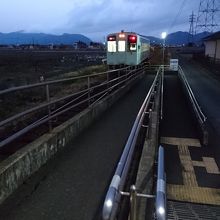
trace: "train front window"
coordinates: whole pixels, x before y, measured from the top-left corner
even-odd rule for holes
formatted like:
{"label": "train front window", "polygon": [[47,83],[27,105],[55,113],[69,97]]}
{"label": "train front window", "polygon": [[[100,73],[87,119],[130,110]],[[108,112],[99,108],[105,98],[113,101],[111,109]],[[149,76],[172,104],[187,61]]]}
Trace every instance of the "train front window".
{"label": "train front window", "polygon": [[108,40],[107,45],[108,52],[116,52],[116,41],[109,41]]}
{"label": "train front window", "polygon": [[121,52],[125,52],[125,44],[126,46],[125,41],[118,41],[118,51]]}

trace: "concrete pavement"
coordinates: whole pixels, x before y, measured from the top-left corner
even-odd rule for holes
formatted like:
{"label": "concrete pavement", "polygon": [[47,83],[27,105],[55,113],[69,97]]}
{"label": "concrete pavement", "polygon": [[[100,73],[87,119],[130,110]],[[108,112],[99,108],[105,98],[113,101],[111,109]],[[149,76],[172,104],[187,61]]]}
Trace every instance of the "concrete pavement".
{"label": "concrete pavement", "polygon": [[29,220],[44,219],[98,219],[100,216],[101,209],[106,190],[110,181],[116,165],[125,144],[134,120],[152,82],[154,76],[148,75],[140,82],[118,102],[111,107],[106,113],[70,144],[68,148],[59,154],[56,158],[52,160],[35,175],[29,180],[12,196],[0,208],[0,219],[14,220],[25,219]]}

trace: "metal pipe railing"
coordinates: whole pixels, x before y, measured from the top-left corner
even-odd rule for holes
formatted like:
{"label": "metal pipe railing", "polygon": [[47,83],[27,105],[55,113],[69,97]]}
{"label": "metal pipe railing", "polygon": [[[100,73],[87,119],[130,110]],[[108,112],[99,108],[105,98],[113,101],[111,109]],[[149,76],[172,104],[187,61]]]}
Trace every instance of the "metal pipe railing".
{"label": "metal pipe railing", "polygon": [[1,95],[12,92],[19,91],[27,89],[31,89],[33,88],[40,87],[48,85],[52,85],[61,83],[66,82],[70,82],[75,80],[86,79],[89,77],[95,77],[107,74],[107,73],[111,73],[119,71],[128,69],[130,67],[126,67],[122,68],[113,70],[109,70],[104,72],[98,73],[87,75],[82,76],[72,77],[65,79],[61,79],[57,80],[49,81],[27,85],[22,86],[14,87],[8,89],[2,90],[0,90],[0,95]]}
{"label": "metal pipe railing", "polygon": [[[32,113],[41,109],[47,108],[49,104],[48,103],[44,103],[37,106],[22,112],[8,118],[2,121],[0,121],[0,126],[2,126],[13,121],[30,113]],[[101,85],[96,85],[90,88],[90,86],[87,87],[89,88],[80,91],[73,94],[68,95],[64,97],[56,99],[57,100],[50,101],[50,105],[55,104],[59,102],[64,101],[67,99],[72,98],[78,95],[80,95],[84,93],[88,93],[91,89],[95,89],[108,84],[112,83],[116,81],[118,81],[118,77],[117,79],[113,79],[109,81],[106,81],[100,84]],[[48,89],[48,85],[47,83],[43,84],[46,85],[46,92]],[[119,79],[121,79],[125,76],[120,76]],[[131,75],[134,71],[131,71],[129,74]],[[15,90],[13,91],[17,91],[19,90]],[[90,78],[90,76],[87,77]],[[130,79],[129,77],[128,80]],[[17,88],[19,88],[18,86]],[[11,90],[10,92],[12,92]]]}
{"label": "metal pipe railing", "polygon": [[113,219],[115,218],[120,201],[122,193],[120,192],[123,190],[125,183],[132,159],[138,135],[144,119],[146,112],[147,114],[147,109],[150,103],[150,100],[157,82],[158,82],[160,75],[160,69],[159,69],[151,87],[139,111],[135,121],[122,154],[117,166],[115,173],[113,177],[105,198],[102,215],[103,220],[108,220]]}
{"label": "metal pipe railing", "polygon": [[[86,102],[90,103],[90,99],[91,100],[98,97],[98,101],[99,100],[106,95],[110,91],[123,84],[128,81],[131,81],[133,77],[136,77],[135,71],[131,70],[126,76],[122,75],[116,79],[109,80],[102,83],[98,85],[90,86],[91,81],[88,79],[89,84],[87,88],[81,91],[66,96],[55,100],[51,100],[49,89],[49,83],[44,83],[45,87],[46,85],[47,102],[31,108],[8,118],[0,122],[1,126],[5,125],[21,118],[24,116],[48,108],[48,115],[46,115],[36,121],[13,134],[8,137],[0,142],[0,148],[11,142],[21,136],[33,129],[49,121],[49,129],[51,130],[52,126],[51,125],[51,119],[52,119],[78,106]],[[75,98],[54,111],[51,110],[50,106],[66,100],[71,98]],[[107,85],[107,88],[98,93],[92,94],[91,90],[97,89],[102,87]],[[138,71],[142,71],[144,68],[142,65]],[[20,89],[27,89],[27,86],[25,86]],[[87,97],[82,100],[83,96]],[[120,69],[128,69],[128,67]],[[93,74],[96,76],[101,74]],[[112,86],[108,86],[111,82]],[[17,91],[14,87],[13,91]],[[89,74],[88,78],[92,77]],[[115,72],[115,70],[109,72]],[[8,91],[12,93],[12,90]],[[77,100],[79,101],[74,104]],[[72,106],[68,105],[72,104]]]}
{"label": "metal pipe railing", "polygon": [[181,67],[180,65],[179,67],[179,71],[178,71],[181,78],[184,83],[185,86],[191,102],[196,113],[199,120],[201,124],[204,124],[206,122],[207,118],[202,111],[201,108],[198,103],[195,97],[189,84]]}
{"label": "metal pipe railing", "polygon": [[156,205],[155,203],[156,211],[156,219],[159,220],[165,220],[166,218],[167,211],[166,210],[166,180],[164,162],[164,149],[161,145],[159,148],[158,159],[157,179],[156,196]]}
{"label": "metal pipe railing", "polygon": [[182,69],[180,65],[179,67],[179,71],[178,72],[181,79],[184,85],[189,98],[190,103],[191,102],[194,113],[198,121],[198,124],[200,128],[201,134],[201,142],[204,144],[202,145],[207,145],[208,143],[208,135],[207,122],[206,124],[207,118],[202,111],[201,108],[198,103],[190,86]]}

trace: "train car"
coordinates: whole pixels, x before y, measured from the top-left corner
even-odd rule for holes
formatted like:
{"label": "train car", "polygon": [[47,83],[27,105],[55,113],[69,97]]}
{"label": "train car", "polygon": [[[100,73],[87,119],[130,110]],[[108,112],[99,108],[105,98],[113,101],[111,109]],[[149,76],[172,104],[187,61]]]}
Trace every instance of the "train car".
{"label": "train car", "polygon": [[123,32],[123,31],[119,33],[114,33],[107,36],[107,65],[111,66],[126,65],[130,65],[135,66],[148,59],[149,59],[150,53],[150,40],[143,36],[133,32]]}

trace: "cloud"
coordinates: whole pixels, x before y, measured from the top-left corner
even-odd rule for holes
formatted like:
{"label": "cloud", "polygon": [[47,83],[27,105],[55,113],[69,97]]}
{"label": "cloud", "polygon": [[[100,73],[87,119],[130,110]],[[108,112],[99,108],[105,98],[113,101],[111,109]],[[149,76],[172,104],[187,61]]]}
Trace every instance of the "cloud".
{"label": "cloud", "polygon": [[40,0],[36,1],[36,0],[31,1],[27,0],[8,0],[1,2],[0,13],[0,23],[1,31],[4,32],[17,31],[15,30],[23,29],[27,31],[43,31],[48,32],[55,28],[59,26],[63,26],[67,23],[69,11],[73,8],[73,4],[71,0],[62,0],[62,2],[58,0]]}
{"label": "cloud", "polygon": [[[185,0],[185,4],[178,16],[176,16],[183,1],[169,0],[85,0],[31,0],[33,1],[27,0],[8,0],[1,3],[0,14],[0,21],[1,31],[6,32],[19,30],[43,32],[60,34],[64,32],[69,33],[81,33],[96,39],[102,39],[104,35],[122,30],[129,31],[134,31],[142,34],[159,36],[160,32],[165,30],[169,30],[171,23],[176,23],[175,24],[171,31],[183,28],[186,29],[188,22],[189,15],[192,10],[197,10],[199,4],[199,0],[189,1],[191,0]],[[175,22],[174,21],[175,16],[177,18]]]}
{"label": "cloud", "polygon": [[[97,33],[107,34],[110,32],[120,31],[121,30],[134,31],[148,35],[154,34],[159,35],[162,29],[168,31],[168,30],[173,22],[180,27],[182,23],[185,29],[185,23],[189,24],[188,23],[188,17],[193,7],[198,4],[198,1],[190,4],[185,5],[185,8],[181,9],[181,13],[177,18],[175,22],[173,21],[176,16],[182,1],[170,0],[165,1],[161,0],[140,0],[136,1],[128,0],[114,0],[110,1],[102,0],[98,0],[100,1],[87,2],[87,4],[79,5],[79,7],[73,9],[70,14],[68,25],[72,30],[83,33],[93,36]],[[189,3],[189,0],[185,1]]]}

